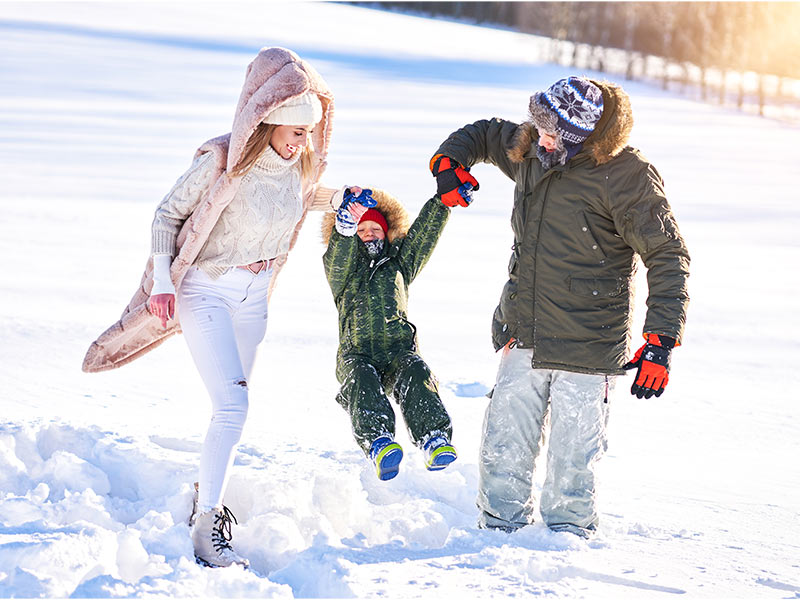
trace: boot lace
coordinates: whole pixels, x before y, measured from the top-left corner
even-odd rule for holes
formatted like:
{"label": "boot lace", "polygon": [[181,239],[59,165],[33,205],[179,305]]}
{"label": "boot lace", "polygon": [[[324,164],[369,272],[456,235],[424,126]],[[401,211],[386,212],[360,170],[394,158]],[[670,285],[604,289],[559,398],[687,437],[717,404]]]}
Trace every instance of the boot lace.
{"label": "boot lace", "polygon": [[212,544],[219,554],[226,550],[233,552],[230,542],[232,539],[232,521],[238,525],[238,521],[232,512],[228,507],[223,506],[222,510],[217,512],[214,517],[214,525],[211,536]]}

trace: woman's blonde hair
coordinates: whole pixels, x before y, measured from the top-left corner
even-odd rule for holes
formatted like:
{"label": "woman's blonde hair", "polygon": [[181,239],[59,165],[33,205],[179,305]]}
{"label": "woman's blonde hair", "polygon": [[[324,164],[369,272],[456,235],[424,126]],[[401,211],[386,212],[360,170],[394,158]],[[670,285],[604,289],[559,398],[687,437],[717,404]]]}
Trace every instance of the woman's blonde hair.
{"label": "woman's blonde hair", "polygon": [[[264,152],[269,144],[273,133],[279,125],[273,124],[260,123],[247,141],[241,158],[238,163],[234,166],[230,174],[233,177],[240,177],[245,175],[250,170],[257,160]],[[313,164],[313,146],[310,134],[309,134],[307,143],[300,156],[301,174],[304,183],[311,175]]]}

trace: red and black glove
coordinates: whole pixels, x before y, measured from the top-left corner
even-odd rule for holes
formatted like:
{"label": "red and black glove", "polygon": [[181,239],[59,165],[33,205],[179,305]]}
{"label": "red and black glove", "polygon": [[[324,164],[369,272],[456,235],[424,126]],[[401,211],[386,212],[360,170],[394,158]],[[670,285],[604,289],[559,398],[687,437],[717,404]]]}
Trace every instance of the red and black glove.
{"label": "red and black glove", "polygon": [[630,393],[640,398],[659,397],[663,392],[669,380],[669,375],[671,352],[676,343],[675,339],[667,336],[655,334],[645,334],[646,343],[636,352],[632,360],[625,364],[622,368],[627,369],[638,368]]}
{"label": "red and black glove", "polygon": [[457,161],[439,153],[430,160],[430,169],[437,180],[437,194],[445,206],[452,207],[458,205],[466,207],[472,202],[472,191],[479,189],[478,181],[469,173],[467,168],[462,167]]}

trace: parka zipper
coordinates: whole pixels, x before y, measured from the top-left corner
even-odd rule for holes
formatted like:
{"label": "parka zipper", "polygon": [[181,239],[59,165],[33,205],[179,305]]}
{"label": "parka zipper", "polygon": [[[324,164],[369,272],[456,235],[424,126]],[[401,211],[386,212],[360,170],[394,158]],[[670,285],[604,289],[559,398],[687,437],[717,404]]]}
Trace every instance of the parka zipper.
{"label": "parka zipper", "polygon": [[[538,248],[540,244],[540,236],[545,213],[546,206],[549,196],[548,196],[553,174],[557,172],[551,169],[545,176],[546,180],[542,203],[542,207],[540,213],[536,237],[536,242],[534,246],[534,265],[532,281],[532,303],[533,301],[532,312],[533,316],[531,350],[535,350],[536,334],[536,281],[539,258]],[[536,365],[535,351],[532,362],[532,366]]]}

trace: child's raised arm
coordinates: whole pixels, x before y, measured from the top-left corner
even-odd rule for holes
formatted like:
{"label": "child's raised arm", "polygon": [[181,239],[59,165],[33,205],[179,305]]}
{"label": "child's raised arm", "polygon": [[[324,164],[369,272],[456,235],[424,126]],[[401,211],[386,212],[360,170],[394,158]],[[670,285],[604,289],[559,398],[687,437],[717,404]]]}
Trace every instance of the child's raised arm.
{"label": "child's raised arm", "polygon": [[334,196],[334,202],[337,207],[335,217],[334,225],[323,260],[326,276],[336,302],[345,287],[358,255],[358,239],[356,235],[359,220],[369,206],[374,206],[376,202],[371,195],[371,191],[355,186],[341,189]]}
{"label": "child's raised arm", "polygon": [[422,269],[430,257],[438,241],[449,218],[451,209],[443,204],[439,196],[434,196],[424,205],[419,214],[410,227],[401,247],[398,258],[406,280],[410,284]]}

